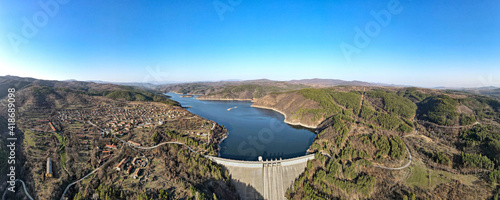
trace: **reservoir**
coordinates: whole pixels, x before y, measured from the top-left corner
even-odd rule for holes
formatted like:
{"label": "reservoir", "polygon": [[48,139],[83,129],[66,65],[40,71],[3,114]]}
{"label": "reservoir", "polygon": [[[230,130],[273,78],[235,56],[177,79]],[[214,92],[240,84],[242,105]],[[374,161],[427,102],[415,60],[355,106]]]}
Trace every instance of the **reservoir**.
{"label": "reservoir", "polygon": [[192,113],[207,119],[214,121],[223,126],[229,131],[228,137],[220,144],[220,157],[225,158],[241,160],[257,160],[259,155],[265,159],[291,158],[305,155],[306,151],[312,143],[315,137],[313,130],[301,127],[288,125],[284,121],[284,116],[277,112],[271,110],[251,107],[252,102],[246,101],[226,101],[198,100],[193,97],[180,97],[182,94],[166,93],[172,99],[180,103]]}

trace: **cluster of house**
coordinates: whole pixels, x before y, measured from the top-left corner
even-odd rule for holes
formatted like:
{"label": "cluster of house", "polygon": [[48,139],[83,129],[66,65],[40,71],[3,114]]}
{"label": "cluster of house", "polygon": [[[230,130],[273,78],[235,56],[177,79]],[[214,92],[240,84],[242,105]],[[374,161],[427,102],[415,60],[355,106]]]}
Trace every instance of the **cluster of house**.
{"label": "cluster of house", "polygon": [[30,127],[30,128],[33,131],[46,132],[55,132],[56,130],[56,129],[52,123],[48,120],[28,120],[25,124],[25,126]]}
{"label": "cluster of house", "polygon": [[113,152],[113,150],[116,150],[117,148],[118,147],[114,144],[106,144],[104,149],[107,149],[102,151],[101,150],[101,155],[99,164],[101,164],[105,162],[112,156]]}
{"label": "cluster of house", "polygon": [[202,137],[206,137],[209,135],[206,133],[192,131],[188,131],[187,129],[186,133],[188,134],[202,136]]}
{"label": "cluster of house", "polygon": [[[145,167],[147,163],[138,157],[135,157],[129,164],[128,163],[130,160],[130,158],[131,157],[127,156],[121,160],[116,167],[116,170],[119,171],[126,168],[126,173],[130,175],[134,170],[133,175],[133,178],[136,179],[141,175],[142,169],[141,167]],[[127,165],[128,164],[128,169],[126,166],[127,166]]]}
{"label": "cluster of house", "polygon": [[[200,132],[196,131],[186,130],[186,134],[195,135],[204,137],[208,137],[210,141],[210,132],[204,133],[205,132]],[[212,126],[210,130],[213,130],[215,127],[215,123],[212,123]],[[200,128],[201,128],[201,129],[205,127],[205,123],[203,123]]]}
{"label": "cluster of house", "polygon": [[72,109],[62,110],[58,112],[58,119],[64,122],[73,123],[77,120],[80,121],[90,121],[102,128],[108,128],[119,134],[125,134],[133,128],[150,128],[156,125],[161,125],[167,121],[186,116],[187,112],[178,108],[171,108],[164,106],[160,106],[156,104],[149,104],[143,103],[141,104],[135,104],[123,107],[124,106],[116,106],[112,104],[100,105],[92,109]]}

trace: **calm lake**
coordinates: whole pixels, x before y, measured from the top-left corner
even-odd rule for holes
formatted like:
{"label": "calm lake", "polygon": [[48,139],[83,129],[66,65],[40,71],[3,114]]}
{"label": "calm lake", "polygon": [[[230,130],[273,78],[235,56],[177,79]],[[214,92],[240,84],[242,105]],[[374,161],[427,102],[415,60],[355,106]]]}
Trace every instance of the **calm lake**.
{"label": "calm lake", "polygon": [[207,119],[214,121],[223,126],[229,131],[229,135],[221,144],[220,157],[241,160],[257,160],[260,155],[263,159],[290,158],[305,155],[306,151],[312,143],[315,137],[313,130],[289,125],[284,122],[284,116],[277,112],[265,109],[251,107],[252,102],[242,101],[214,101],[198,100],[193,97],[189,98],[180,97],[180,94],[170,93],[165,94],[171,96],[173,100],[177,101],[185,107],[189,106],[188,110],[192,113]]}

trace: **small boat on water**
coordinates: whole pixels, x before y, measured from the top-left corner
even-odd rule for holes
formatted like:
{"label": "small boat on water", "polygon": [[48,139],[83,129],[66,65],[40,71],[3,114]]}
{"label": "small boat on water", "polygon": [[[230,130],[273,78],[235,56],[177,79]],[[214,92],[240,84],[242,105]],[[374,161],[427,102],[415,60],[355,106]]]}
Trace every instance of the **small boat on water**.
{"label": "small boat on water", "polygon": [[238,108],[237,107],[236,105],[235,107],[229,108],[226,110],[229,111],[232,109]]}

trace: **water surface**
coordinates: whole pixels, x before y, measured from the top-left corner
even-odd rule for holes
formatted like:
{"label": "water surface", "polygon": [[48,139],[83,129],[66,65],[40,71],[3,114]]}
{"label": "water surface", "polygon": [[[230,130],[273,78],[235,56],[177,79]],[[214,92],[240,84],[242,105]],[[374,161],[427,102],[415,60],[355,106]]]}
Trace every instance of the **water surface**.
{"label": "water surface", "polygon": [[180,103],[191,112],[204,118],[214,121],[223,126],[229,131],[229,135],[221,144],[220,157],[233,159],[246,160],[257,160],[260,155],[263,159],[288,158],[302,156],[313,142],[315,135],[313,131],[309,129],[296,126],[292,126],[284,123],[284,116],[277,112],[271,110],[251,107],[252,102],[246,101],[214,101],[198,100],[194,97],[188,98],[180,97],[180,94],[170,93],[165,93]]}

